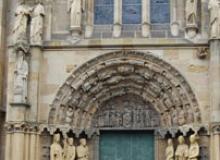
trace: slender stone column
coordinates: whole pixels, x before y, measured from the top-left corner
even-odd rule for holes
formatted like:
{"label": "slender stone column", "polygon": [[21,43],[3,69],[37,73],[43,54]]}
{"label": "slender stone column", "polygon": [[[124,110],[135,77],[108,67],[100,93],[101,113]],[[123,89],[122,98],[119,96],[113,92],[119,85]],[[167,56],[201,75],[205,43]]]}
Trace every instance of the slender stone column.
{"label": "slender stone column", "polygon": [[40,46],[34,46],[32,47],[31,48],[31,56],[32,54],[30,61],[30,70],[29,90],[28,88],[29,94],[29,99],[31,106],[30,110],[29,110],[27,115],[29,120],[32,122],[36,122],[37,120],[38,107],[38,103],[39,97],[38,98],[39,92],[39,88],[40,70],[40,66],[42,58],[42,51]]}
{"label": "slender stone column", "polygon": [[8,131],[7,131],[6,135],[6,139],[5,152],[5,160],[10,160],[13,158],[11,156],[13,155],[11,154],[12,152],[11,153],[12,149],[12,144],[11,146],[12,142],[12,136],[13,136],[12,132]]}
{"label": "slender stone column", "polygon": [[25,160],[29,160],[29,146],[30,140],[29,142],[30,138],[30,134],[29,133],[25,133]]}
{"label": "slender stone column", "polygon": [[32,160],[36,160],[36,152],[37,154],[36,149],[37,149],[36,146],[36,133],[33,133],[33,131],[30,135],[30,159]]}
{"label": "slender stone column", "polygon": [[85,36],[86,38],[90,38],[92,36],[93,32],[94,16],[94,4],[95,0],[90,0],[88,1],[87,2],[87,8],[86,13],[87,11],[87,20],[86,20],[87,22],[85,30]]}
{"label": "slender stone column", "polygon": [[116,38],[121,36],[122,22],[122,0],[114,0],[114,24],[113,33],[113,37],[117,37]]}
{"label": "slender stone column", "polygon": [[12,160],[24,160],[25,156],[25,150],[24,146],[25,142],[25,136],[22,124],[19,124],[15,126],[14,131],[14,132],[11,145],[12,145],[12,153],[11,151],[12,156]]}
{"label": "slender stone column", "polygon": [[210,40],[210,56],[209,75],[209,92],[210,98],[211,116],[211,122],[220,122],[220,40],[216,40],[218,39],[214,40]]}
{"label": "slender stone column", "polygon": [[142,0],[142,36],[145,37],[150,37],[150,0]]}

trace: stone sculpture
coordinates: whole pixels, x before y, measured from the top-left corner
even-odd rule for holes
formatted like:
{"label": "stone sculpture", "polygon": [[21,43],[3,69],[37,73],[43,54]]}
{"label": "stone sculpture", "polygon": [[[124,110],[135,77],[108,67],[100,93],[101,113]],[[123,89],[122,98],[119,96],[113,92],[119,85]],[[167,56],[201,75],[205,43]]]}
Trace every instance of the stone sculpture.
{"label": "stone sculpture", "polygon": [[174,106],[172,109],[172,125],[177,126],[178,126],[178,112],[176,108]]}
{"label": "stone sculpture", "polygon": [[13,36],[13,40],[15,44],[19,42],[20,41],[27,40],[27,29],[28,21],[30,14],[30,9],[26,6],[24,2],[21,2],[18,6],[15,12],[15,22],[12,32]]}
{"label": "stone sculpture", "polygon": [[71,124],[73,119],[74,112],[73,108],[69,106],[66,112],[66,116],[65,121],[67,124]]}
{"label": "stone sculpture", "polygon": [[166,160],[174,160],[174,148],[172,139],[168,139],[168,145],[166,149],[165,156],[166,154]]}
{"label": "stone sculpture", "polygon": [[81,30],[81,25],[82,21],[81,23],[82,15],[82,0],[68,0],[68,11],[70,14],[70,29],[74,35],[74,33],[79,33]]}
{"label": "stone sculpture", "polygon": [[191,39],[195,37],[197,33],[198,29],[198,13],[197,9],[198,5],[198,0],[186,0],[185,16],[186,22],[186,30],[187,36]]}
{"label": "stone sculpture", "polygon": [[183,125],[186,124],[186,114],[184,109],[182,108],[181,108],[178,115],[178,122],[181,127]]}
{"label": "stone sculpture", "polygon": [[218,0],[210,0],[209,3],[208,8],[210,12],[210,39],[216,39],[220,38],[220,1]]}
{"label": "stone sculpture", "polygon": [[29,69],[27,60],[26,59],[26,55],[28,51],[23,47],[18,47],[16,51],[17,53],[16,68],[14,74],[15,77],[14,82],[14,102],[17,103],[27,103],[27,82]]}
{"label": "stone sculpture", "polygon": [[64,160],[75,160],[76,154],[76,147],[74,145],[74,140],[71,136],[71,138],[67,138],[67,142],[66,143],[65,141],[66,145],[64,148]]}
{"label": "stone sculpture", "polygon": [[50,160],[63,160],[63,150],[60,144],[60,134],[54,134],[53,141],[53,143],[50,147]]}
{"label": "stone sculpture", "polygon": [[179,143],[176,150],[175,154],[176,160],[188,160],[188,154],[189,150],[187,145],[185,144],[185,140],[183,136],[179,136],[178,139],[178,143]]}
{"label": "stone sculpture", "polygon": [[31,25],[30,38],[30,43],[33,45],[42,45],[43,33],[43,25],[45,13],[44,5],[43,7],[42,3],[38,3],[34,9],[32,15]]}
{"label": "stone sculpture", "polygon": [[198,17],[197,12],[198,1],[196,0],[186,0],[186,6],[185,10],[186,16],[186,26],[192,27],[197,26],[197,15]]}
{"label": "stone sculpture", "polygon": [[189,159],[187,160],[198,160],[199,155],[200,151],[198,141],[197,143],[197,138],[195,134],[194,134],[192,135],[191,135],[189,140],[190,140],[189,156]]}
{"label": "stone sculpture", "polygon": [[89,153],[87,144],[86,143],[86,139],[85,138],[81,138],[80,140],[80,144],[81,145],[77,146],[76,151],[77,156],[77,160],[88,160]]}

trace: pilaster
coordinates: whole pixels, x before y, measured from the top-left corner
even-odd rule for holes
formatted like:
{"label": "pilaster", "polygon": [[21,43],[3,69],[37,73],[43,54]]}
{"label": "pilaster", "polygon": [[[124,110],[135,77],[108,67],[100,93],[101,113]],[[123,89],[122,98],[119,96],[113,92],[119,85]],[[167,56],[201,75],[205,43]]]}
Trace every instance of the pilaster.
{"label": "pilaster", "polygon": [[220,122],[220,89],[219,91],[220,85],[220,40],[216,39],[212,39],[214,40],[210,40],[210,56],[209,75],[209,92],[210,98],[211,116],[211,122]]}

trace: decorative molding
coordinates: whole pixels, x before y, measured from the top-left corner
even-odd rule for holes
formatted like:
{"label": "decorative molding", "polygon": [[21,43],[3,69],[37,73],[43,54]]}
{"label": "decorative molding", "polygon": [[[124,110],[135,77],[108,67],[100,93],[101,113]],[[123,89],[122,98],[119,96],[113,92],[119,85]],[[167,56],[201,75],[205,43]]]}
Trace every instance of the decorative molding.
{"label": "decorative molding", "polygon": [[[158,58],[152,55],[152,53],[144,53],[132,51],[119,51],[100,56],[88,62],[79,68],[67,78],[66,82],[61,86],[51,106],[51,109],[49,117],[49,124],[57,124],[70,126],[73,128],[80,128],[81,130],[85,130],[94,128],[91,124],[92,117],[95,116],[96,111],[101,108],[101,104],[112,98],[119,96],[131,94],[137,95],[147,102],[152,104],[155,110],[160,114],[162,123],[161,126],[165,128],[177,125],[182,126],[186,124],[199,124],[201,120],[200,110],[195,96],[190,86],[183,76],[173,67],[169,64]],[[175,120],[174,118],[174,110],[178,114]],[[184,116],[189,113],[189,116]],[[88,123],[84,123],[85,120]]]}

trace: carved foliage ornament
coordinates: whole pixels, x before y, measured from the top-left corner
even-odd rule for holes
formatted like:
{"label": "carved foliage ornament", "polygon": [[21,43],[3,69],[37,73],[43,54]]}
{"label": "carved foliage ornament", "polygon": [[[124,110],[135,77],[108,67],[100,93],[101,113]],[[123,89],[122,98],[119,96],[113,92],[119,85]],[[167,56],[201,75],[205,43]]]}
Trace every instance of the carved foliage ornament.
{"label": "carved foliage ornament", "polygon": [[[60,89],[53,103],[49,117],[49,124],[67,124],[74,128],[88,129],[93,127],[93,118],[99,110],[101,110],[102,104],[115,97],[132,94],[137,96],[146,102],[151,104],[155,110],[161,116],[161,126],[166,128],[172,126],[180,126],[191,123],[199,123],[201,120],[200,110],[194,94],[191,88],[185,79],[179,72],[167,63],[151,55],[151,53],[143,53],[131,51],[126,51],[122,52],[117,52],[106,54],[88,62],[73,73],[71,75]],[[128,108],[127,114],[119,117],[123,117],[126,119],[131,119],[131,115],[138,113],[138,112]],[[110,112],[110,108],[106,108],[102,111]],[[125,126],[128,124],[124,124],[120,126]],[[143,111],[149,111],[144,109]]]}

